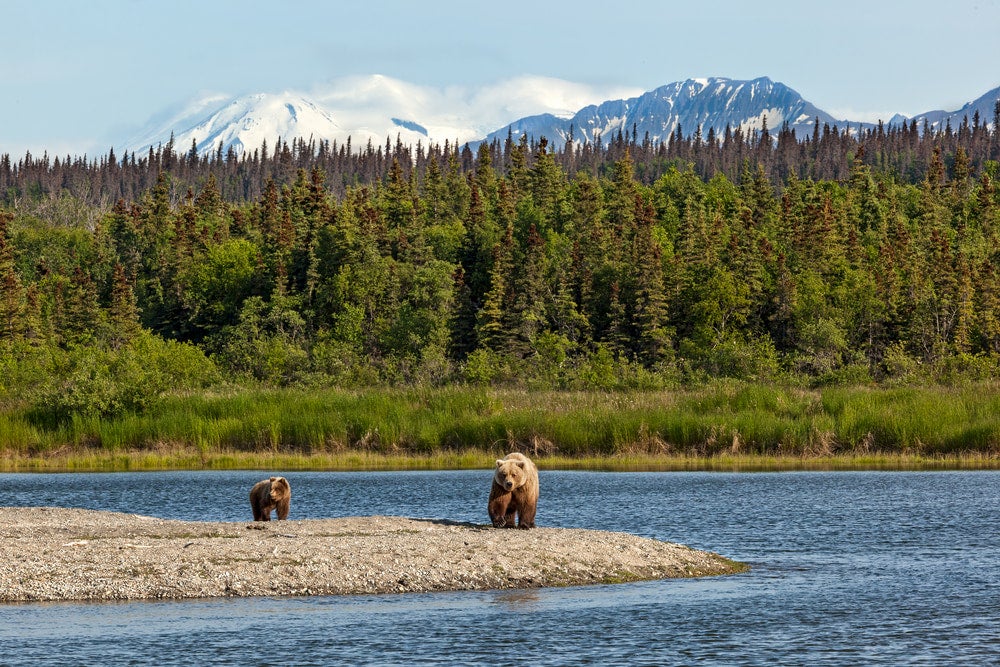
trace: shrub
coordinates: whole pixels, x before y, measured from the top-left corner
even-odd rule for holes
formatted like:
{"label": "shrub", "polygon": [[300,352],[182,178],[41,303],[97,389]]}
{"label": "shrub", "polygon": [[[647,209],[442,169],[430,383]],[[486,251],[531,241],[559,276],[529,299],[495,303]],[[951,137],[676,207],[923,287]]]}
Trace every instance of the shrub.
{"label": "shrub", "polygon": [[463,374],[466,380],[474,384],[487,385],[503,381],[511,377],[511,360],[506,356],[488,349],[480,348],[470,354],[466,360],[463,370]]}
{"label": "shrub", "polygon": [[158,401],[166,392],[201,388],[219,379],[214,365],[195,347],[188,344],[164,340],[148,332],[142,332],[126,345],[116,350],[92,347],[79,347],[64,351],[54,351],[54,374],[32,392],[33,418],[42,421],[61,421],[75,414],[85,416],[114,416],[129,412],[142,412]]}

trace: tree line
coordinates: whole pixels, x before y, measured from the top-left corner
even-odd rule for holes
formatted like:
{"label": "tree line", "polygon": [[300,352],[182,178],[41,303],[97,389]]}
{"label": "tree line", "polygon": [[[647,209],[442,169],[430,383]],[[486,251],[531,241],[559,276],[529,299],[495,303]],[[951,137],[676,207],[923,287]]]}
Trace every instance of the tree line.
{"label": "tree line", "polygon": [[[362,148],[347,142],[297,138],[290,141],[278,137],[242,154],[221,144],[208,155],[200,154],[193,141],[190,147],[176,146],[173,136],[164,144],[149,148],[145,153],[127,152],[120,156],[112,149],[101,157],[0,154],[0,204],[19,209],[39,209],[51,216],[68,217],[82,213],[66,199],[105,211],[119,199],[135,202],[153,187],[161,171],[171,174],[172,203],[178,203],[189,188],[199,189],[212,173],[222,199],[233,204],[259,200],[269,179],[281,186],[291,184],[300,169],[322,169],[327,190],[337,197],[344,197],[348,188],[385,181],[394,159],[424,175],[431,161],[450,165],[454,162],[462,173],[473,171],[478,153],[487,150],[492,165],[504,174],[509,170],[517,147],[530,161],[544,137],[516,137],[508,133],[508,138],[473,147],[452,142],[413,146],[389,139],[381,146],[369,141]],[[960,149],[972,168],[980,171],[988,160],[1000,161],[1000,100],[996,101],[992,124],[975,112],[953,129],[950,120],[937,129],[913,120],[901,124],[839,127],[815,119],[812,132],[803,136],[785,123],[779,128],[768,129],[766,115],[759,130],[726,127],[722,132],[699,127],[686,134],[679,124],[664,142],[623,129],[590,143],[570,139],[557,149],[547,147],[555,162],[569,175],[585,170],[596,178],[608,174],[627,149],[633,161],[637,181],[650,186],[671,168],[691,168],[706,181],[719,173],[736,182],[742,177],[744,161],[760,164],[776,188],[793,174],[800,180],[845,180],[857,160],[899,182],[914,184],[923,181],[937,150],[950,166]]]}
{"label": "tree line", "polygon": [[547,141],[511,137],[504,143],[410,149],[398,143],[356,151],[296,141],[242,156],[178,154],[169,145],[142,158],[0,163],[6,203],[0,214],[0,401],[37,406],[39,419],[62,419],[79,412],[111,413],[146,408],[163,392],[239,383],[311,386],[474,382],[552,388],[665,387],[723,377],[821,383],[918,382],[991,377],[1000,359],[1000,197],[997,187],[1000,132],[975,119],[957,129],[879,128],[858,133],[821,127],[803,141],[786,128],[747,139],[737,131],[653,143],[621,132],[608,143],[551,149]]}

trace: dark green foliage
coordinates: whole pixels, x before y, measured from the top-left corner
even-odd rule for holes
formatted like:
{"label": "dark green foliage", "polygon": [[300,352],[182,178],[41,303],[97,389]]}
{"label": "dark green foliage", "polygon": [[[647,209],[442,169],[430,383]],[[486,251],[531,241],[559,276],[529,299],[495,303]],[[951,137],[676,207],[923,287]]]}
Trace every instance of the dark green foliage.
{"label": "dark green foliage", "polygon": [[216,350],[213,359],[239,379],[258,381],[281,386],[289,384],[301,378],[307,367],[307,356],[305,334],[305,320],[296,308],[296,299],[284,296],[276,296],[269,301],[265,301],[259,297],[251,297],[243,303],[238,322],[224,328],[209,341],[209,346]]}
{"label": "dark green foliage", "polygon": [[[165,393],[215,379],[281,386],[485,383],[564,389],[656,388],[723,377],[820,385],[980,380],[991,375],[1000,357],[1000,214],[996,145],[985,125],[964,134],[923,134],[904,128],[856,136],[818,126],[814,137],[799,144],[783,129],[776,143],[736,131],[700,144],[677,133],[662,147],[620,135],[606,146],[577,145],[562,150],[522,137],[470,151],[449,145],[413,151],[400,145],[352,151],[326,145],[284,144],[240,158],[163,152],[96,165],[22,163],[0,169],[0,180],[18,205],[0,212],[0,343],[8,346],[9,401],[33,400],[41,415],[106,414],[145,410]],[[41,198],[52,178],[68,173],[88,175],[97,190],[118,181],[114,207],[99,206],[85,193],[61,192],[55,204]],[[159,359],[175,354],[191,376],[140,359],[140,351]]]}
{"label": "dark green foliage", "polygon": [[181,301],[186,319],[184,326],[190,336],[199,340],[205,336],[214,334],[222,327],[232,324],[236,319],[245,300],[251,296],[258,295],[260,286],[268,283],[262,269],[262,252],[256,245],[244,239],[234,239],[211,245],[198,255],[196,261],[189,263],[178,277]]}

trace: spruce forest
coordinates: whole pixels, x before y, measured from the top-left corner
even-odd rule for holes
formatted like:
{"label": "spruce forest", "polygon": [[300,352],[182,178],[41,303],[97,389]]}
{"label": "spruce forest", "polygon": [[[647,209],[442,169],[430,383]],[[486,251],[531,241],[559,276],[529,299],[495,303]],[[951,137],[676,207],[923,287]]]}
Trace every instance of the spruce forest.
{"label": "spruce forest", "polygon": [[722,378],[799,386],[949,384],[993,378],[1000,357],[1000,103],[992,123],[969,118],[958,127],[817,128],[806,138],[789,131],[677,133],[661,144],[623,132],[603,142],[554,147],[522,136],[479,146],[342,145],[281,139],[243,154],[176,149],[171,142],[145,155],[0,158],[0,398],[7,409],[28,409],[37,422],[144,411],[166,394],[218,387],[420,387],[465,384],[551,390],[657,389],[696,386]]}

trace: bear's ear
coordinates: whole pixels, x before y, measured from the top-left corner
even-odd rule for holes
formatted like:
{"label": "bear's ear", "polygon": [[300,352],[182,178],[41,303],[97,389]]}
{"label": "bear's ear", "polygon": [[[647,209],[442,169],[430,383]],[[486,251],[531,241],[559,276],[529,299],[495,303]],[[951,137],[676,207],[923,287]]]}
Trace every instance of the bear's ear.
{"label": "bear's ear", "polygon": [[496,462],[496,467],[498,467],[498,468],[502,466],[504,462],[505,461],[501,459],[497,459]]}
{"label": "bear's ear", "polygon": [[525,462],[523,461],[517,461],[517,464],[520,468],[525,469]]}
{"label": "bear's ear", "polygon": [[272,476],[272,477],[269,478],[269,481],[273,482],[276,481],[277,478]]}

